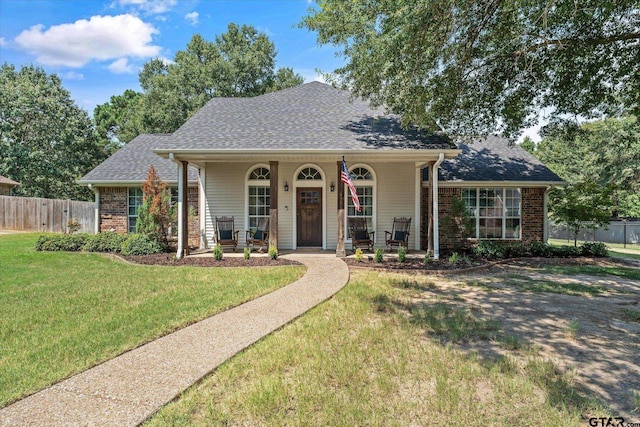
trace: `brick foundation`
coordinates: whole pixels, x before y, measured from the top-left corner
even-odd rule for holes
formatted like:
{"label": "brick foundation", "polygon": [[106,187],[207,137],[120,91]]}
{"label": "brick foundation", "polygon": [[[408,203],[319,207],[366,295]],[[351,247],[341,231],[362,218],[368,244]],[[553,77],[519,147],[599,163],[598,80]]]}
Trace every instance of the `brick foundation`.
{"label": "brick foundation", "polygon": [[[124,234],[128,232],[128,187],[100,187],[100,232],[113,231],[120,234]],[[197,187],[188,187],[187,201],[191,211],[195,215],[190,215],[189,224],[189,238],[188,243],[191,248],[198,248],[200,244],[199,212],[198,191]]]}
{"label": "brick foundation", "polygon": [[[521,219],[522,241],[529,241],[533,240],[540,241],[544,240],[544,200],[545,188],[521,188],[521,208],[522,210]],[[462,188],[440,187],[438,190],[438,211],[440,224],[442,219],[451,213],[451,202],[454,197],[461,197],[462,193]],[[426,250],[428,243],[427,231],[428,217],[432,213],[429,211],[428,196],[428,189],[423,186],[421,194],[421,249]],[[439,234],[440,238],[440,250],[445,251],[450,250],[452,243],[451,239],[443,233],[442,226],[440,225]]]}

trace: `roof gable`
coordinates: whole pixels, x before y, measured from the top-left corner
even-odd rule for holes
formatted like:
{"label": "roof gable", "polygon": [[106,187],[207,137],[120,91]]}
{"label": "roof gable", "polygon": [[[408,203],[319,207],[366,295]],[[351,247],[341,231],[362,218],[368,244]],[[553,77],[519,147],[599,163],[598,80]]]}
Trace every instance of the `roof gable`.
{"label": "roof gable", "polygon": [[162,144],[164,150],[284,150],[288,149],[311,150],[433,150],[455,149],[455,145],[440,137],[424,132],[401,129],[399,118],[369,106],[368,102],[352,97],[351,93],[319,82],[314,82],[250,98],[213,98]]}
{"label": "roof gable", "polygon": [[[507,139],[495,136],[489,136],[485,138],[475,141],[471,144],[458,144],[461,152],[456,158],[444,160],[439,170],[439,179],[443,181],[515,181],[538,182],[552,182],[563,183],[562,179],[548,168],[538,159],[516,144],[510,145]],[[427,169],[424,170],[423,179],[427,179]]]}
{"label": "roof gable", "polygon": [[[170,136],[166,134],[141,134],[128,143],[82,178],[78,182],[82,184],[111,181],[112,182],[145,182],[150,165],[153,165],[162,180],[170,183],[177,182],[178,169],[175,162],[157,155],[152,150],[162,144]],[[191,183],[197,181],[197,170],[190,166],[188,179]]]}

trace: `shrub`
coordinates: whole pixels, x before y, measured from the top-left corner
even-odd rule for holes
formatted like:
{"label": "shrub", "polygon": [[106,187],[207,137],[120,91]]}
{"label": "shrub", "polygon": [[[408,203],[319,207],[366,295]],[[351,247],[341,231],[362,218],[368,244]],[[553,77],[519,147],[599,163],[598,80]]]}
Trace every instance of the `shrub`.
{"label": "shrub", "polygon": [[474,254],[479,257],[491,260],[494,259],[500,259],[505,257],[506,249],[504,243],[500,241],[480,240],[474,250]]}
{"label": "shrub", "polygon": [[87,233],[79,233],[77,234],[59,234],[41,235],[37,240],[35,248],[38,251],[80,251],[89,236]]}
{"label": "shrub", "polygon": [[268,254],[268,256],[273,260],[277,260],[278,256],[278,251],[274,244],[269,247]]}
{"label": "shrub", "polygon": [[90,235],[83,246],[81,250],[92,252],[112,252],[116,253],[121,251],[123,242],[127,239],[127,235],[120,234],[113,232],[103,232],[94,235]]}
{"label": "shrub", "polygon": [[547,257],[552,256],[552,247],[545,243],[540,241],[534,241],[529,244],[529,251],[532,256],[543,257]]}
{"label": "shrub", "polygon": [[399,262],[403,263],[406,262],[406,248],[404,247],[399,247],[398,250],[398,258]]}
{"label": "shrub", "polygon": [[450,264],[455,264],[459,261],[460,257],[458,253],[457,252],[453,252],[449,258],[448,260]]}
{"label": "shrub", "polygon": [[81,227],[81,225],[76,218],[72,218],[74,219],[69,220],[67,224],[68,234],[73,234],[78,231]]}
{"label": "shrub", "polygon": [[221,245],[217,243],[213,250],[213,255],[214,259],[219,261],[223,259],[223,249]]}
{"label": "shrub", "polygon": [[133,255],[147,255],[161,253],[163,252],[163,247],[153,238],[149,236],[141,234],[129,234],[121,246],[121,253],[126,256]]}
{"label": "shrub", "polygon": [[475,219],[472,217],[471,212],[466,206],[463,200],[459,197],[453,197],[451,201],[450,214],[441,218],[441,226],[443,234],[452,239],[453,250],[464,252],[468,250],[471,244],[469,239],[475,235]]}
{"label": "shrub", "polygon": [[505,253],[505,257],[509,258],[513,258],[524,257],[530,256],[530,251],[528,246],[522,242],[518,241],[513,241],[515,242],[504,243]]}
{"label": "shrub", "polygon": [[357,248],[355,252],[355,258],[357,262],[362,262],[363,260],[363,252],[361,248]]}
{"label": "shrub", "polygon": [[251,252],[250,248],[246,247],[244,249],[243,256],[245,260],[251,259],[250,258]]}
{"label": "shrub", "polygon": [[425,253],[424,259],[424,263],[427,265],[431,263],[432,259],[428,253],[426,255]]}
{"label": "shrub", "polygon": [[558,247],[550,247],[550,256],[561,257],[576,257],[581,255],[581,248],[574,246],[562,246]]}
{"label": "shrub", "polygon": [[581,255],[585,256],[602,257],[608,257],[608,252],[607,247],[604,243],[600,242],[586,242],[580,246],[581,251]]}
{"label": "shrub", "polygon": [[384,252],[382,248],[379,248],[375,250],[374,255],[374,259],[376,263],[381,263],[383,262],[383,258]]}

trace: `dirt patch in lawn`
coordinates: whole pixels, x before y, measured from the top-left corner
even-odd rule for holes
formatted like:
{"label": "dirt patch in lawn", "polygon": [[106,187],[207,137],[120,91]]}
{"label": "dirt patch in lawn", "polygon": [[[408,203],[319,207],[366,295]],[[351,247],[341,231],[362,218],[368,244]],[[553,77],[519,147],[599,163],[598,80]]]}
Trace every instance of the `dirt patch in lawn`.
{"label": "dirt patch in lawn", "polygon": [[292,265],[302,265],[295,261],[279,257],[276,261],[264,256],[258,257],[252,257],[247,260],[241,257],[225,257],[221,260],[214,259],[213,256],[199,257],[186,257],[179,260],[175,259],[174,254],[162,254],[131,256],[121,256],[121,258],[131,263],[149,265],[176,266],[216,267],[266,267]]}
{"label": "dirt patch in lawn", "polygon": [[[469,353],[476,353],[490,361],[505,357],[514,357],[522,362],[532,359],[551,360],[564,374],[569,373],[578,387],[606,404],[611,410],[612,416],[622,416],[628,422],[640,422],[640,280],[623,275],[607,274],[608,268],[618,268],[623,264],[615,259],[580,259],[547,260],[534,259],[506,262],[471,273],[445,277],[420,277],[400,275],[391,281],[393,286],[404,290],[402,301],[397,301],[397,307],[410,318],[420,315],[431,316],[439,321],[453,313],[464,313],[465,325],[469,318],[478,325],[495,325],[487,331],[479,329],[466,335],[464,330],[453,330],[462,326],[452,323],[452,331],[443,326],[439,333],[436,327],[424,326],[428,336],[456,346]],[[586,274],[577,268],[549,270],[548,266],[594,266],[601,267],[597,274],[585,267]]]}

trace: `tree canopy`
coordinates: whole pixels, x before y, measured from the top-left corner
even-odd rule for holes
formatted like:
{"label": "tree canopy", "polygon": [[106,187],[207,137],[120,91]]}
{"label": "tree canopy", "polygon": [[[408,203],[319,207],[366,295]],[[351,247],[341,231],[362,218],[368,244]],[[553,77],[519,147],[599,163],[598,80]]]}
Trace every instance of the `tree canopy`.
{"label": "tree canopy", "polygon": [[602,200],[610,200],[612,216],[631,217],[640,217],[640,124],[636,117],[630,116],[619,119],[608,119],[585,123],[580,126],[566,125],[546,131],[544,138],[537,145],[533,154],[559,175],[563,179],[571,184],[594,183],[595,187],[589,188],[589,192],[612,192],[612,197]]}
{"label": "tree canopy", "polygon": [[214,97],[243,97],[254,96],[301,84],[304,80],[289,68],[275,69],[276,48],[265,34],[248,25],[239,26],[233,23],[228,26],[226,33],[216,36],[214,41],[208,41],[198,34],[194,35],[184,50],[178,51],[172,63],[156,58],[146,63],[140,73],[139,78],[143,93],[138,97],[126,92],[122,95],[114,97],[107,103],[97,107],[95,114],[99,129],[107,129],[113,131],[116,138],[122,142],[127,142],[140,133],[169,133],[174,131],[209,100]]}
{"label": "tree canopy", "polygon": [[107,156],[104,150],[97,142],[92,122],[87,113],[76,105],[55,74],[47,75],[41,67],[26,66],[17,71],[15,67],[5,63],[0,69],[0,173],[23,184],[13,190],[15,195],[52,198],[86,199],[92,195],[88,188],[77,185],[75,181],[88,172]]}
{"label": "tree canopy", "polygon": [[387,105],[391,111],[402,115],[404,124],[460,135],[498,133],[514,138],[538,121],[538,112],[545,108],[557,115],[579,115],[587,119],[624,111],[637,114],[640,106],[640,10],[637,0],[593,0],[587,1],[561,0],[537,2],[483,0],[466,2],[447,0],[320,0],[303,20],[301,26],[317,31],[319,44],[331,43],[341,47],[346,64],[327,77],[334,82],[348,87],[356,94],[370,100],[375,105]]}

